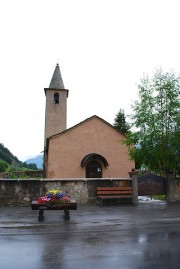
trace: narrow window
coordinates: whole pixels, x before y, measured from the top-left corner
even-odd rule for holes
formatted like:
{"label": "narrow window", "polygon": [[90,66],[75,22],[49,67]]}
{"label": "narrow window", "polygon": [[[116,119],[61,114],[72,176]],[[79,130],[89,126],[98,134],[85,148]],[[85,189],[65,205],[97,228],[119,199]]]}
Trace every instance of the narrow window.
{"label": "narrow window", "polygon": [[58,104],[59,102],[59,93],[54,93],[54,104]]}

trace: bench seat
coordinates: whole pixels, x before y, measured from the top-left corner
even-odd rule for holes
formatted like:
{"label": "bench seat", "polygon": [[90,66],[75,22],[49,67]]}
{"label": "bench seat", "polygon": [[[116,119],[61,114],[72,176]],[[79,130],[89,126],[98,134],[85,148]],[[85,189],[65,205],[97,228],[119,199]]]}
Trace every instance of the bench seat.
{"label": "bench seat", "polygon": [[133,191],[132,187],[128,187],[124,186],[121,187],[97,187],[97,192],[96,190],[97,195],[97,199],[98,201],[99,199],[101,207],[103,204],[103,200],[108,199],[132,199],[133,202]]}
{"label": "bench seat", "polygon": [[104,199],[111,199],[118,198],[116,199],[125,198],[132,198],[132,195],[115,195],[117,196],[113,195],[107,195],[109,196],[105,195],[103,196],[102,194],[101,196],[97,196],[97,198]]}

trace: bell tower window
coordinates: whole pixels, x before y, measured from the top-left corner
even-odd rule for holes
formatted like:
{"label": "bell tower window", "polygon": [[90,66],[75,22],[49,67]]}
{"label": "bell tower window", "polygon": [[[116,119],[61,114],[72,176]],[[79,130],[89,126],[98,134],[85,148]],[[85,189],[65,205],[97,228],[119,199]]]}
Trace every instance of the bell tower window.
{"label": "bell tower window", "polygon": [[59,93],[55,92],[57,93],[54,93],[54,104],[58,104],[59,102]]}

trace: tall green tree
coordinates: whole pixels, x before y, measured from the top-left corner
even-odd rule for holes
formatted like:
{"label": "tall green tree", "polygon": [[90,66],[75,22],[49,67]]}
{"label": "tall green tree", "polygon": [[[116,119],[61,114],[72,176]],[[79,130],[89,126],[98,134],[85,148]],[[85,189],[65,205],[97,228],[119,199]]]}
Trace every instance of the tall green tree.
{"label": "tall green tree", "polygon": [[[129,145],[130,155],[132,159],[137,160],[138,163],[151,170],[163,174],[168,171],[172,171],[176,172],[180,170],[180,79],[175,73],[166,73],[159,69],[154,74],[152,78],[144,77],[138,87],[139,89],[139,100],[134,102],[133,107],[133,116],[132,114],[133,126],[137,130],[133,133],[130,133],[126,143]],[[134,143],[134,147],[130,146]]]}
{"label": "tall green tree", "polygon": [[113,125],[115,129],[116,129],[123,134],[127,134],[130,129],[130,127],[126,120],[126,116],[125,115],[124,110],[120,109],[118,113],[116,114],[116,118],[114,119],[114,123]]}

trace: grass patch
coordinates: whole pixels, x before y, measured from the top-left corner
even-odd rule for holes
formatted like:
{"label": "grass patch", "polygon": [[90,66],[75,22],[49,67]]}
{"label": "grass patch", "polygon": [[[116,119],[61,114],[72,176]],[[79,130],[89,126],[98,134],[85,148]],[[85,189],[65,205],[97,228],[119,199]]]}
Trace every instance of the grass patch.
{"label": "grass patch", "polygon": [[153,195],[152,198],[156,200],[164,200],[162,201],[166,200],[166,195]]}

